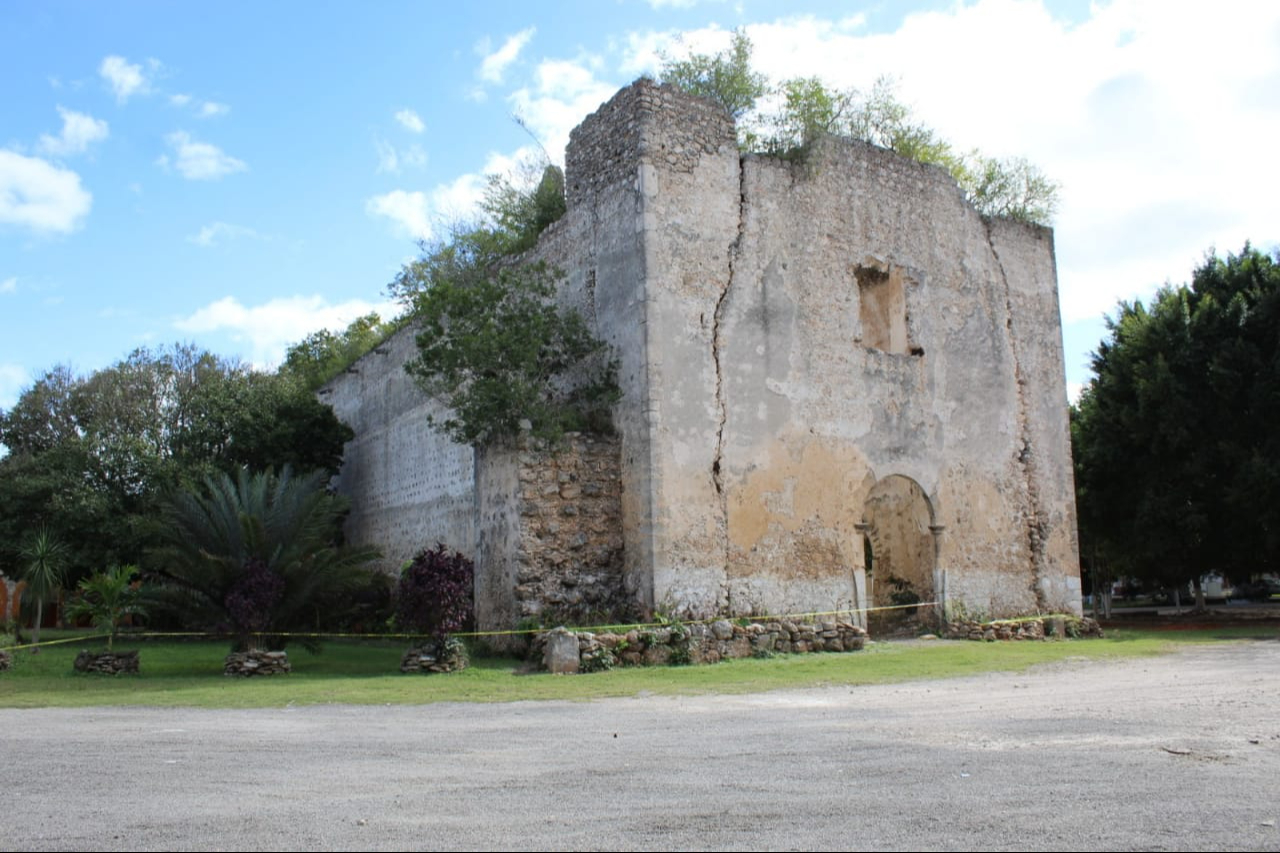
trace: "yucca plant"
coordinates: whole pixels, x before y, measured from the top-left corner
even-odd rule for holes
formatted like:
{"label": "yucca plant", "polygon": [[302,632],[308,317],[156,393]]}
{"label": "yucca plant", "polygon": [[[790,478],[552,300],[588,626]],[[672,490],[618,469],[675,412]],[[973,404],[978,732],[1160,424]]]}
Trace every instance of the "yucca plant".
{"label": "yucca plant", "polygon": [[150,596],[156,605],[176,614],[190,629],[227,631],[234,635],[236,650],[255,649],[263,641],[283,648],[287,632],[313,628],[319,620],[345,606],[347,595],[366,577],[366,564],[378,557],[376,549],[339,547],[340,523],[347,506],[345,500],[324,490],[328,474],[322,471],[297,476],[287,466],[278,474],[271,470],[254,473],[242,468],[234,479],[225,474],[207,478],[200,492],[178,492],[170,498],[165,516],[164,545],[151,555],[156,585]]}
{"label": "yucca plant", "polygon": [[[56,598],[64,581],[64,572],[68,554],[66,545],[47,528],[41,527],[20,552],[24,565],[22,577],[27,584],[27,594],[34,597],[36,602],[32,639],[34,643],[39,644],[40,623],[43,617],[44,600]],[[32,650],[33,655],[40,650],[37,644]]]}
{"label": "yucca plant", "polygon": [[139,592],[133,582],[138,570],[136,565],[118,565],[81,580],[78,586],[78,595],[68,608],[67,616],[74,619],[88,618],[96,631],[108,633],[107,650],[113,650],[113,641],[124,619],[145,613],[138,600]]}

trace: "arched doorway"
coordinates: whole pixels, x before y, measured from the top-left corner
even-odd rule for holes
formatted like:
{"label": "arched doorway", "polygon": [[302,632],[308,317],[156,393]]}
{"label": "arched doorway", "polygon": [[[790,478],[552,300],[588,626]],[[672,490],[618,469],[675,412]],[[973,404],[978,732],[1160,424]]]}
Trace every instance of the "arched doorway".
{"label": "arched doorway", "polygon": [[[862,524],[857,527],[862,533],[867,601],[872,608],[908,605],[935,600],[935,546],[932,505],[921,486],[909,477],[891,474],[875,483],[865,500]],[[869,627],[883,631],[899,627],[917,615],[916,608],[905,607],[897,610],[874,612],[869,616]]]}

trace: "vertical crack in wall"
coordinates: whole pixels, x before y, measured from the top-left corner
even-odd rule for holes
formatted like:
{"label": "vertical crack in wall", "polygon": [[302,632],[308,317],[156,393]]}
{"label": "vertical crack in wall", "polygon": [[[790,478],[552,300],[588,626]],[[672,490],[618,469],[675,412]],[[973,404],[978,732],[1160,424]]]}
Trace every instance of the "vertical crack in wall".
{"label": "vertical crack in wall", "polygon": [[1007,274],[992,236],[990,221],[984,218],[983,222],[989,248],[996,263],[1005,291],[1006,328],[1014,363],[1019,448],[1017,460],[1023,476],[1027,497],[1026,534],[1032,561],[1032,589],[1038,611],[1045,612],[1047,608],[1043,581],[1045,577],[1048,524],[1040,498],[1038,483],[1039,477],[1026,396],[1026,379],[1021,342],[1014,329],[1013,316],[1012,293]]}
{"label": "vertical crack in wall", "polygon": [[739,155],[737,173],[739,189],[737,231],[734,239],[727,249],[727,274],[724,285],[717,299],[712,317],[712,358],[715,371],[715,399],[718,415],[714,455],[711,470],[712,479],[719,499],[723,531],[725,580],[725,599],[727,611],[732,613],[732,591],[727,578],[730,548],[728,530],[728,498],[724,485],[722,466],[725,427],[727,422],[727,410],[721,333],[725,308],[729,294],[733,286],[737,263],[743,242],[746,220],[746,202],[743,158]]}

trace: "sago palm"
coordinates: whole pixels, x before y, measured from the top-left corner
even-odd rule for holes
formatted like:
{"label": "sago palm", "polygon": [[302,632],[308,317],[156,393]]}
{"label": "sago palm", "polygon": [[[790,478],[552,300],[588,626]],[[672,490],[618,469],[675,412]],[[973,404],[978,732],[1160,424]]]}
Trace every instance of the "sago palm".
{"label": "sago palm", "polygon": [[340,607],[345,596],[366,577],[365,565],[379,555],[371,548],[343,548],[335,544],[346,501],[325,491],[326,472],[295,476],[287,466],[278,474],[270,470],[254,474],[243,468],[234,479],[226,474],[207,478],[201,492],[179,492],[171,498],[165,517],[164,546],[152,555],[158,584],[153,600],[180,616],[189,628],[231,630],[239,647],[255,647],[261,634],[276,636],[314,624],[329,609]]}

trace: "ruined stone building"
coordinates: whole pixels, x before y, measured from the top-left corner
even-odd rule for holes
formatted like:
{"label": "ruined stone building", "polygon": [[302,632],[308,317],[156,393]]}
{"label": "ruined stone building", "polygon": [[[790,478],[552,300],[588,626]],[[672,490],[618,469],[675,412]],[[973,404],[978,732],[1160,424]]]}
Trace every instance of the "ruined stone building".
{"label": "ruined stone building", "polygon": [[615,412],[616,437],[576,439],[558,456],[527,448],[474,451],[451,443],[425,424],[432,405],[402,369],[415,350],[412,331],[403,331],[321,391],[357,435],[348,446],[338,488],[352,499],[349,538],[383,548],[389,569],[437,540],[475,556],[480,627],[509,629],[526,616],[585,618],[630,606],[685,616],[772,614],[855,609],[899,601],[945,601],[988,616],[1080,610],[1076,530],[1053,237],[1047,228],[979,216],[947,173],[864,143],[827,138],[801,162],[738,153],[732,119],[711,104],[643,79],[622,90],[574,130],[566,155],[567,214],[544,233],[535,254],[565,272],[562,300],[577,307],[617,354],[624,397]]}

